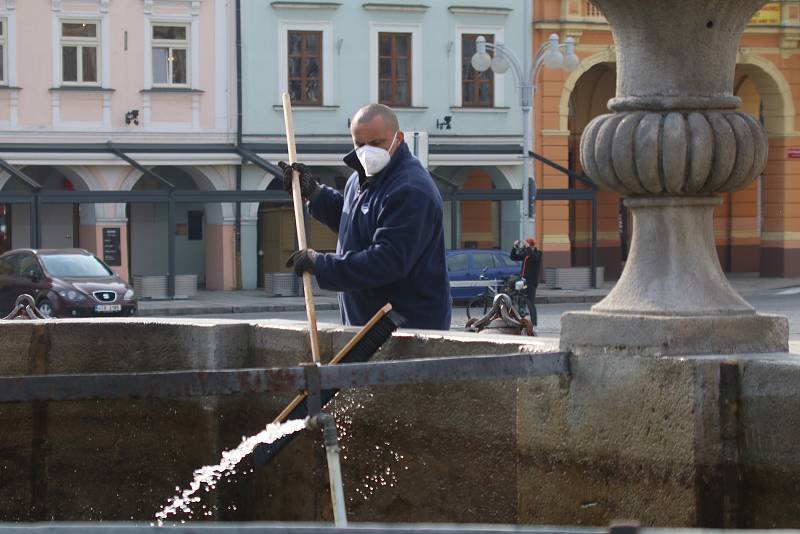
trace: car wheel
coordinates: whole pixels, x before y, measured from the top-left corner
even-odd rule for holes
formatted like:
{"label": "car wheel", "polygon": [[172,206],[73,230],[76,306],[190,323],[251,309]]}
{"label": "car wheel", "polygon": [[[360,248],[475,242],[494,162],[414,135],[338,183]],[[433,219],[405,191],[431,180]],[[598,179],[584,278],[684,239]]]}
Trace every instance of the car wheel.
{"label": "car wheel", "polygon": [[47,299],[43,299],[38,303],[37,307],[42,314],[46,317],[51,318],[53,317],[53,310],[51,302]]}

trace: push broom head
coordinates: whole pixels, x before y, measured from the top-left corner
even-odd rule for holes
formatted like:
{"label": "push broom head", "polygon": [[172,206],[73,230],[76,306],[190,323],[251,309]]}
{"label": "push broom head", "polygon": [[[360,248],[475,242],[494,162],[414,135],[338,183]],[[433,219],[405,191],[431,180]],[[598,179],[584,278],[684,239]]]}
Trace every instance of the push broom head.
{"label": "push broom head", "polygon": [[379,312],[380,316],[369,328],[366,326],[354,337],[355,343],[349,344],[337,354],[338,361],[335,357],[331,363],[360,363],[368,361],[381,347],[385,343],[391,338],[393,332],[397,330],[405,321],[404,317],[391,309],[386,312]]}

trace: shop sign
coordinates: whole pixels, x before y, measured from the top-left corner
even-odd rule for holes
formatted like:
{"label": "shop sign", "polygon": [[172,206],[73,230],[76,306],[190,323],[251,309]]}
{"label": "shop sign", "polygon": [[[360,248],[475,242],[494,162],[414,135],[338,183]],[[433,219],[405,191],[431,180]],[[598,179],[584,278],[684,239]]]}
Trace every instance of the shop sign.
{"label": "shop sign", "polygon": [[787,148],[786,151],[786,158],[789,159],[800,159],[800,148],[794,147],[796,148]]}
{"label": "shop sign", "polygon": [[109,228],[103,228],[102,237],[103,255],[103,259],[106,264],[110,266],[121,266],[120,241],[120,229],[115,227],[111,227]]}
{"label": "shop sign", "polygon": [[750,21],[750,24],[757,25],[779,25],[781,22],[781,4],[777,2],[772,2],[765,5],[757,11]]}

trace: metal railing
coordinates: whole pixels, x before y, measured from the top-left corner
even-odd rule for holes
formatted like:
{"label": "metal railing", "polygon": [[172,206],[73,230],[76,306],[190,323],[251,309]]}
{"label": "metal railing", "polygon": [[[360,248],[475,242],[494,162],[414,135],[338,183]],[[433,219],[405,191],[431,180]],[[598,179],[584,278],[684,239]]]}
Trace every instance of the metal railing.
{"label": "metal railing", "polygon": [[507,355],[487,355],[413,359],[378,362],[331,365],[308,364],[294,367],[125,373],[28,375],[0,377],[0,403],[16,403],[36,401],[49,401],[183,397],[246,394],[285,393],[308,391],[310,407],[323,390],[343,389],[374,386],[492,380],[569,374],[569,358],[567,352],[548,352],[544,353],[518,353]]}
{"label": "metal railing", "polygon": [[[609,529],[593,528],[578,528],[531,527],[512,525],[465,525],[443,524],[350,524],[346,527],[334,527],[326,524],[304,523],[293,524],[289,523],[194,523],[190,525],[179,525],[166,527],[166,531],[171,533],[186,534],[190,533],[229,534],[254,533],[265,534],[454,534],[458,533],[481,534],[638,534],[638,526],[621,528],[613,526]],[[104,523],[49,523],[25,525],[0,525],[0,534],[76,534],[86,532],[93,534],[140,534],[147,532],[163,534],[165,527],[158,527],[147,524],[119,523]],[[659,530],[659,534],[664,534],[664,530]]]}

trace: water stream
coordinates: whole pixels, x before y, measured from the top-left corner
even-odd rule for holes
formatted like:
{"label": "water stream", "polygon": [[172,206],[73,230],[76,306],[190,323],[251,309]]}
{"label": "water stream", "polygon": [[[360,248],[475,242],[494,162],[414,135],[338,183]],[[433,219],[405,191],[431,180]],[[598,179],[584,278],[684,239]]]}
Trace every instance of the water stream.
{"label": "water stream", "polygon": [[205,487],[207,491],[215,488],[217,483],[225,476],[233,472],[236,465],[253,451],[259,444],[270,444],[283,437],[297,432],[305,428],[306,421],[299,419],[285,422],[281,424],[269,424],[264,430],[253,436],[244,438],[241,444],[237,448],[222,452],[222,461],[216,465],[202,467],[194,471],[194,478],[185,490],[175,489],[180,492],[167,503],[155,516],[158,526],[163,526],[165,520],[179,513],[192,514],[191,504],[199,502],[201,498],[197,493],[201,488]]}

